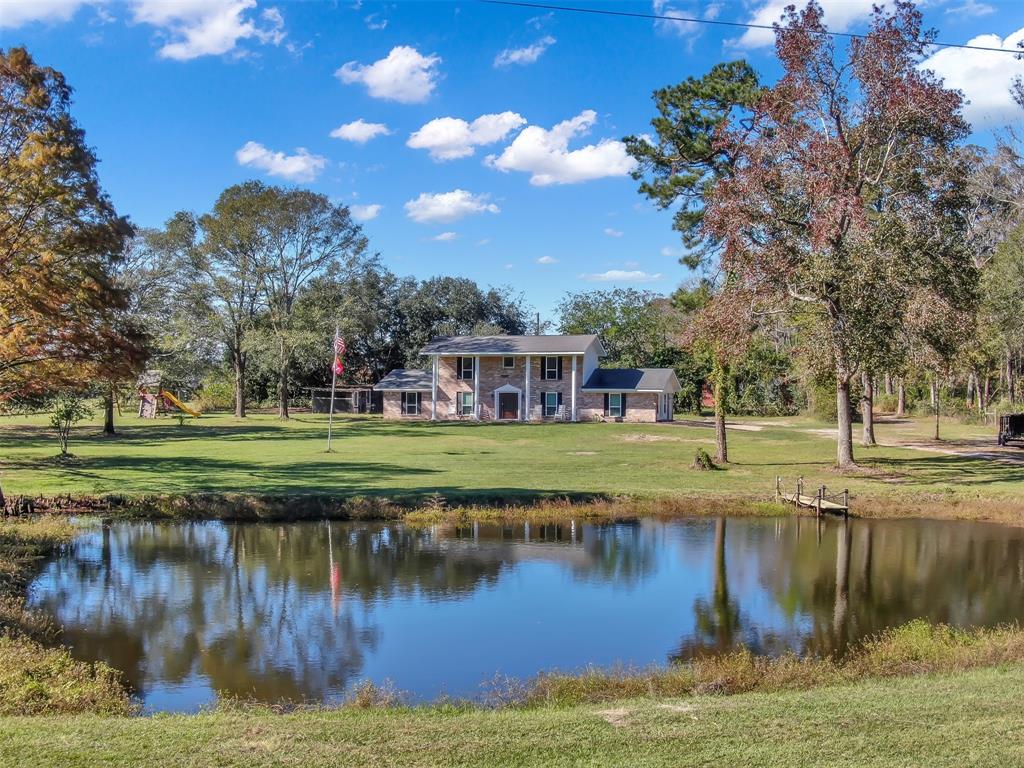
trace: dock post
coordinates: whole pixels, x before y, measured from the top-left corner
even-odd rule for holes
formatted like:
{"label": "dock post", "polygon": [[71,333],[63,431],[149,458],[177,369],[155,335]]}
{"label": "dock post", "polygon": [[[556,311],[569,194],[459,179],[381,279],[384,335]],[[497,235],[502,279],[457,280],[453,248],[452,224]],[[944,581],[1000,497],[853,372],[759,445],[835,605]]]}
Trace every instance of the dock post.
{"label": "dock post", "polygon": [[844,516],[848,517],[849,509],[849,493],[848,489],[844,489],[843,494]]}
{"label": "dock post", "polygon": [[820,517],[822,513],[822,500],[824,495],[825,487],[824,485],[821,485],[818,490],[816,502],[817,508],[817,515]]}
{"label": "dock post", "polygon": [[803,477],[799,476],[797,480],[797,493],[796,503],[799,508],[800,499],[803,494]]}
{"label": "dock post", "polygon": [[778,503],[780,498],[781,492],[780,488],[781,480],[781,476],[776,476],[775,497],[775,502]]}

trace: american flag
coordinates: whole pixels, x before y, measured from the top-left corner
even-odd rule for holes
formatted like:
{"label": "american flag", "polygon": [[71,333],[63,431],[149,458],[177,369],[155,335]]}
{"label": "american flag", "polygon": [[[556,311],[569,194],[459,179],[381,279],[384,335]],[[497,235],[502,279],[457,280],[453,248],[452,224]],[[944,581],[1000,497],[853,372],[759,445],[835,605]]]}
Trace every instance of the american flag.
{"label": "american flag", "polygon": [[333,369],[334,373],[338,375],[342,374],[344,370],[344,366],[341,359],[346,349],[345,341],[340,336],[336,336],[334,340],[334,353]]}

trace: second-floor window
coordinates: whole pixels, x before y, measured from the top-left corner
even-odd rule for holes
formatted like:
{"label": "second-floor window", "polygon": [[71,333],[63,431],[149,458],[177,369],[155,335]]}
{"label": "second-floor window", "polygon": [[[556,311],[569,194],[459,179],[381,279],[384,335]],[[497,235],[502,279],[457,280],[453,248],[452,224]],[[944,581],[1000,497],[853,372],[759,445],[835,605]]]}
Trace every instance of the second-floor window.
{"label": "second-floor window", "polygon": [[561,374],[562,370],[561,362],[561,358],[556,356],[542,357],[541,379],[546,380],[556,380],[562,378]]}
{"label": "second-floor window", "polygon": [[474,378],[474,358],[470,357],[458,357],[458,379],[471,380]]}
{"label": "second-floor window", "polygon": [[502,368],[507,369],[511,369],[515,367],[515,360],[513,356],[504,356],[502,359]]}

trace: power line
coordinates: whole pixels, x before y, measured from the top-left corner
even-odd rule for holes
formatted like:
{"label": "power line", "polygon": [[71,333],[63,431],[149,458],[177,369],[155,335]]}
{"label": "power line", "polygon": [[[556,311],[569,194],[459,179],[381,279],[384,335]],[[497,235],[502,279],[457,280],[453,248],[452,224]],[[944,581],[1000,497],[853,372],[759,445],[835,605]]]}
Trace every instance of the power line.
{"label": "power line", "polygon": [[[636,12],[620,11],[592,8],[586,8],[526,2],[515,0],[478,0],[483,3],[527,8],[538,10],[560,11],[609,16],[658,20],[739,28],[775,31],[775,27],[771,25],[748,23]],[[938,42],[928,42],[930,46],[993,52],[1008,53],[1015,55],[1024,54],[1024,50],[1018,50],[962,44]],[[854,39],[866,39],[868,35],[853,33],[826,31],[818,34]]]}

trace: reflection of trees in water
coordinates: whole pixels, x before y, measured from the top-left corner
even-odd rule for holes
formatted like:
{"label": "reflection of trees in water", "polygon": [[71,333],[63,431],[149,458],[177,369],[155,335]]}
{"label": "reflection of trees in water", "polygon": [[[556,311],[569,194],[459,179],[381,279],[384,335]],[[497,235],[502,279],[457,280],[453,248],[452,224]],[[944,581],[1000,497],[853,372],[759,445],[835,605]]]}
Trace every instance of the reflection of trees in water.
{"label": "reflection of trees in water", "polygon": [[587,526],[583,538],[583,546],[588,558],[586,562],[575,568],[577,575],[584,578],[631,585],[654,571],[657,564],[657,554],[662,524],[651,521],[630,520]]}
{"label": "reflection of trees in water", "polygon": [[760,542],[761,580],[791,617],[809,618],[810,630],[804,634],[802,651],[823,655],[844,653],[852,643],[882,630],[918,618],[964,626],[991,625],[1020,618],[1024,597],[1024,541],[1014,532],[999,526],[956,522],[796,519],[784,527],[780,538]]}
{"label": "reflection of trees in water", "polygon": [[379,632],[355,603],[401,594],[458,595],[496,578],[501,562],[447,559],[423,534],[387,526],[156,524],[132,524],[104,527],[101,533],[78,540],[70,555],[51,562],[37,582],[36,603],[65,626],[64,638],[81,658],[102,659],[123,670],[132,688],[143,693],[149,680],[179,685],[200,674],[219,692],[271,700],[320,698],[343,689],[362,668],[365,654],[378,646]]}
{"label": "reflection of trees in water", "polygon": [[678,648],[670,654],[670,661],[684,661],[703,656],[727,653],[743,645],[757,651],[759,644],[755,628],[743,620],[738,603],[729,592],[726,552],[726,541],[727,521],[725,517],[718,517],[715,522],[714,547],[714,566],[713,589],[710,600],[700,597],[694,601],[695,628],[693,633],[682,640]]}

